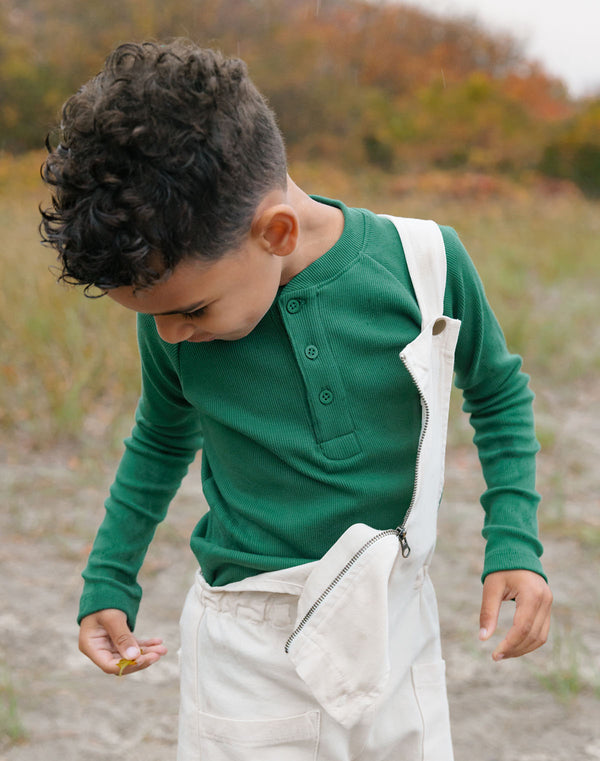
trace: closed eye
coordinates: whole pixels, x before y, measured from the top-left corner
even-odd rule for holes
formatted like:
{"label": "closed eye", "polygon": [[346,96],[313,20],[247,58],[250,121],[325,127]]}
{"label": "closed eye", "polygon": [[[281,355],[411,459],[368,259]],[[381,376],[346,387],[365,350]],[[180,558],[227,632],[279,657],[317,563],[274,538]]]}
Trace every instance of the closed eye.
{"label": "closed eye", "polygon": [[196,318],[200,316],[205,312],[206,308],[207,307],[203,306],[191,312],[182,313],[182,316],[186,319],[192,319]]}

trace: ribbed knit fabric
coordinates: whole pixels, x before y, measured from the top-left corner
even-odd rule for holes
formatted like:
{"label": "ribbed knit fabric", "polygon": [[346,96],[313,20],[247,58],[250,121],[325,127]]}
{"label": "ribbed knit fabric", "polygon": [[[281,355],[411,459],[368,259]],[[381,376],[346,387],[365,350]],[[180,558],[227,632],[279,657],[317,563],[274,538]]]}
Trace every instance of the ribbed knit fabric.
{"label": "ribbed knit fabric", "polygon": [[[345,215],[345,230],[336,245],[282,288],[269,312],[247,338],[233,342],[167,344],[158,337],[152,316],[138,316],[143,388],[132,435],[128,440],[86,571],[79,618],[104,607],[124,609],[133,627],[141,594],[136,578],[148,546],[197,450],[202,447],[203,491],[210,507],[195,529],[190,543],[209,585],[222,585],[254,574],[319,559],[351,523],[363,522],[382,530],[400,524],[413,490],[415,455],[422,420],[418,393],[398,356],[402,348],[419,334],[420,315],[398,236],[392,223],[365,210],[349,209],[339,202],[317,199],[340,207]],[[536,519],[535,458],[538,446],[534,436],[531,392],[519,358],[509,353],[474,266],[453,230],[442,227],[448,262],[445,314],[462,321],[456,356],[456,384],[463,390],[488,488],[483,496],[487,545],[484,574],[501,569],[524,568],[542,574]]]}

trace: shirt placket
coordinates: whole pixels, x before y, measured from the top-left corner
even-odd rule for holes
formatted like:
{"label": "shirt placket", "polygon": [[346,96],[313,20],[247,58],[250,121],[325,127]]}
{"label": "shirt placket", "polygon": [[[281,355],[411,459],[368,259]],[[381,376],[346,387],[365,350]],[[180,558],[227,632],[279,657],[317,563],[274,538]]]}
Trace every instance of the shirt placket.
{"label": "shirt placket", "polygon": [[309,409],[317,443],[327,459],[340,460],[354,456],[361,452],[341,375],[322,322],[319,317],[318,294],[313,292],[282,295],[279,302],[279,311],[303,380]]}

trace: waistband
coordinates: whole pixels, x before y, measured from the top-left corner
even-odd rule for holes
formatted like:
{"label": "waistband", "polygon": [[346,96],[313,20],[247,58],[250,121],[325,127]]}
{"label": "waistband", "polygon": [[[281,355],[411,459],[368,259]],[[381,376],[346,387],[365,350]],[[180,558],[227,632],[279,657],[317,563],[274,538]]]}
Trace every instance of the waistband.
{"label": "waistband", "polygon": [[282,645],[299,676],[323,708],[344,726],[351,727],[373,708],[385,689],[391,669],[389,651],[390,621],[401,621],[407,658],[432,632],[429,612],[422,605],[420,590],[427,576],[427,566],[416,557],[402,557],[398,534],[394,531],[378,531],[363,524],[352,525],[319,561],[259,575],[221,587],[210,587],[199,572],[193,589],[201,607],[234,617],[241,623],[260,626],[264,622],[280,631]]}
{"label": "waistband", "polygon": [[200,570],[196,573],[194,591],[201,604],[207,608],[250,620],[257,623],[267,621],[277,628],[289,628],[295,621],[299,597],[302,593],[307,579],[316,566],[317,561],[274,571],[260,574],[223,586],[212,587],[206,582]]}

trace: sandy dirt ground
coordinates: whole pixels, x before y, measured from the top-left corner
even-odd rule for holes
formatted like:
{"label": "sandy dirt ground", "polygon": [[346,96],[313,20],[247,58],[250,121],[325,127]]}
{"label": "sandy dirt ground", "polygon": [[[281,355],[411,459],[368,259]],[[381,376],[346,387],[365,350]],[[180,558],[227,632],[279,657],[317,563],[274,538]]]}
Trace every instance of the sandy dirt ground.
{"label": "sandy dirt ground", "polygon": [[[82,568],[102,512],[102,504],[115,462],[89,462],[63,451],[25,457],[8,445],[0,450],[0,566],[2,570],[2,604],[0,608],[0,761],[169,761],[175,758],[178,698],[178,616],[195,567],[188,545],[188,535],[205,506],[200,495],[198,466],[188,476],[152,546],[141,578],[145,593],[137,629],[139,636],[162,636],[171,651],[156,667],[120,680],[101,673],[77,651],[76,614]],[[540,455],[540,489],[544,494],[543,511],[544,559],[555,597],[553,630],[547,646],[525,658],[496,664],[489,658],[495,642],[482,645],[477,638],[481,587],[479,579],[483,543],[479,533],[482,516],[477,500],[482,484],[473,448],[458,443],[448,453],[446,491],[441,511],[438,553],[432,571],[438,592],[447,667],[456,761],[591,761],[600,757],[600,594],[598,587],[600,543],[600,482],[597,465],[600,452],[600,393],[577,391],[578,404],[565,415],[559,399],[540,424],[550,438],[548,452]],[[511,618],[511,604],[506,604],[501,627],[504,632]]]}

